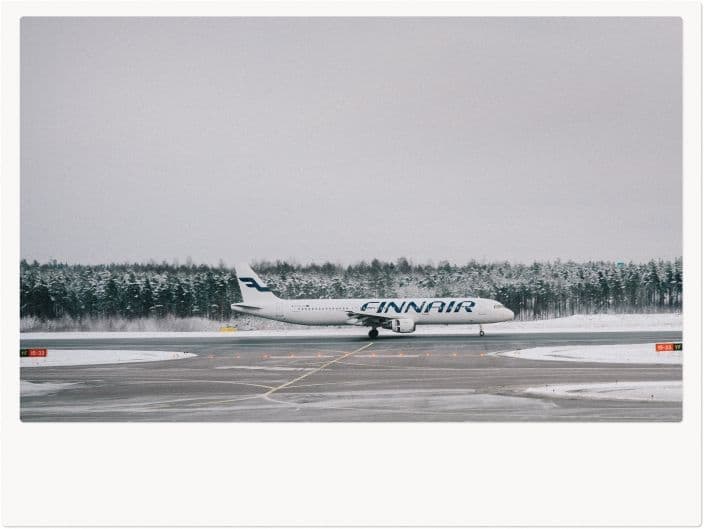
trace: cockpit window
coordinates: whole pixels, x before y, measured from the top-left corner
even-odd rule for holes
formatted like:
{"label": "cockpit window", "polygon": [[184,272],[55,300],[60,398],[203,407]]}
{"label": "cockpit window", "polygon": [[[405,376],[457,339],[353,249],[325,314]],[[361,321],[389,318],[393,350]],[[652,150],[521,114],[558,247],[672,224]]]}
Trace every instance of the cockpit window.
{"label": "cockpit window", "polygon": [[494,309],[498,309],[505,308],[502,304],[495,304],[494,307]]}

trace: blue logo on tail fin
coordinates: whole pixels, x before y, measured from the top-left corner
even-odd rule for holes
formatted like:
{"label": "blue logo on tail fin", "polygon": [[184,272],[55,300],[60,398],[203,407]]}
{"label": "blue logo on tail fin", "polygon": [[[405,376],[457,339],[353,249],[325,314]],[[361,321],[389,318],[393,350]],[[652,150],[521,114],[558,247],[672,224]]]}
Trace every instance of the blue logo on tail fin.
{"label": "blue logo on tail fin", "polygon": [[251,288],[255,288],[258,292],[269,292],[271,291],[268,287],[259,285],[255,278],[248,277],[239,277],[239,280],[244,283],[247,287]]}

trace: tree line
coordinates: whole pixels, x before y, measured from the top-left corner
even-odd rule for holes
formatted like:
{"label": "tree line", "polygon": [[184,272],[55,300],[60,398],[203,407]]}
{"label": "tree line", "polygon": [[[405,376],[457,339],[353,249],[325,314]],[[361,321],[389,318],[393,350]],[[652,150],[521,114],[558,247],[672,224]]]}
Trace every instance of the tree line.
{"label": "tree line", "polygon": [[[301,265],[284,261],[254,263],[253,267],[275,293],[284,298],[339,298],[475,296],[496,299],[514,311],[518,319],[526,320],[608,312],[634,313],[680,311],[682,307],[682,260],[652,260],[646,263],[583,262],[561,261],[514,264],[507,262],[484,263],[473,261],[463,265],[455,265],[445,262],[437,264],[415,264],[404,257],[392,262],[383,262],[376,259],[347,266],[331,263]],[[229,304],[241,300],[235,269],[226,266],[184,265],[163,263],[113,264],[93,266],[34,262],[20,262],[20,315],[46,319],[120,316],[125,318],[174,316],[179,317],[197,316],[224,321],[235,318]]]}

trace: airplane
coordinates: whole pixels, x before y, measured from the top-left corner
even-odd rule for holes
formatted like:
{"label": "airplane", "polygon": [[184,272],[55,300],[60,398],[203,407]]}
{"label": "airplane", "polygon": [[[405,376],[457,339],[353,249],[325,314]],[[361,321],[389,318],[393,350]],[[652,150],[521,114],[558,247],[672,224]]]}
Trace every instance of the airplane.
{"label": "airplane", "polygon": [[479,336],[484,336],[483,324],[511,321],[515,314],[499,302],[491,299],[467,297],[453,298],[370,298],[348,299],[281,299],[258,277],[248,264],[236,265],[237,277],[243,301],[231,304],[232,311],[284,322],[309,325],[349,325],[370,327],[369,337],[373,339],[378,336],[380,327],[398,333],[413,333],[417,325],[436,324],[479,324]]}

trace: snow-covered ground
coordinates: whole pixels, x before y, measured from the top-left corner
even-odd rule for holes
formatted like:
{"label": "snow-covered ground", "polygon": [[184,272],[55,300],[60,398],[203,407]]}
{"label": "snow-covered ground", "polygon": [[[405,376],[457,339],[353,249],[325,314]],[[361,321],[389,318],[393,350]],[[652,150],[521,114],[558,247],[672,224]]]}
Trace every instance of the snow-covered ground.
{"label": "snow-covered ground", "polygon": [[41,396],[51,394],[76,385],[75,383],[34,383],[22,380],[20,384],[20,392],[21,396]]}
{"label": "snow-covered ground", "polygon": [[650,400],[668,402],[682,402],[682,381],[652,381],[630,382],[614,382],[606,383],[567,384],[547,385],[540,387],[529,387],[524,391],[529,394],[539,396],[609,400]]}
{"label": "snow-covered ground", "polygon": [[[607,363],[670,364],[682,364],[682,351],[657,352],[655,343],[642,344],[593,345],[540,347],[497,353],[493,353],[499,356],[507,356],[521,359],[563,361],[572,362],[577,361]],[[680,402],[682,398],[682,381],[614,381],[613,382],[573,384],[555,384],[525,388],[525,392],[532,395],[552,397],[619,400],[651,400],[669,402]]]}
{"label": "snow-covered ground", "polygon": [[615,363],[662,364],[682,364],[682,351],[657,352],[655,343],[648,344],[630,344],[575,346],[558,346],[540,347],[496,353],[499,356],[506,356],[525,359],[536,360],[571,361]]}
{"label": "snow-covered ground", "polygon": [[76,350],[48,349],[46,357],[20,357],[20,367],[62,366],[106,364],[137,362],[145,362],[186,358],[196,356],[192,353],[160,351],[105,350]]}
{"label": "snow-covered ground", "polygon": [[613,332],[626,331],[675,331],[682,330],[682,315],[678,313],[661,313],[657,314],[607,314],[577,315],[547,320],[529,321],[514,321],[487,326],[487,329],[499,328],[513,331],[530,332],[546,330],[554,332],[559,331],[569,332],[590,330],[591,331],[609,331]]}
{"label": "snow-covered ground", "polygon": [[[682,327],[682,315],[673,313],[663,314],[625,314],[577,315],[564,318],[523,322],[517,321],[485,325],[484,329],[489,334],[557,332],[582,332],[586,331],[605,332],[646,331],[680,331]],[[228,332],[46,332],[21,333],[21,339],[69,339],[92,338],[151,338],[174,337],[215,337],[230,338],[234,336],[261,337],[290,336],[344,336],[357,337],[366,333],[366,328],[352,326],[336,327],[302,327],[298,325],[294,328]],[[478,332],[478,325],[419,325],[415,334],[432,335],[474,334]],[[391,334],[390,330],[381,332]]]}

